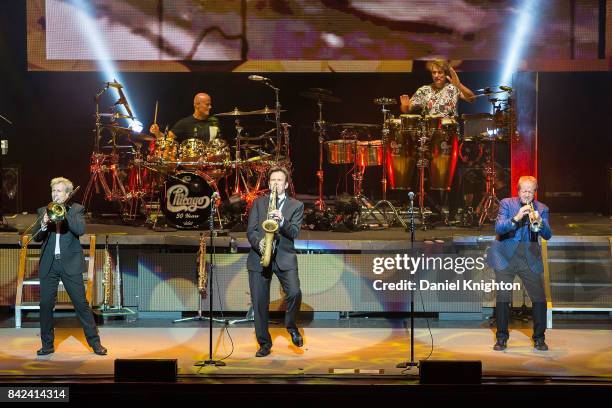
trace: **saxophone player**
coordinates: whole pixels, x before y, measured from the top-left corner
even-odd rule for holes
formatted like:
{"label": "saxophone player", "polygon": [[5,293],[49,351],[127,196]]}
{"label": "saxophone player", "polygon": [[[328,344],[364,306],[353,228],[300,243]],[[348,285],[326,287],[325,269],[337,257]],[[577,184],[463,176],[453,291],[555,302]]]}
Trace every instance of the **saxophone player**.
{"label": "saxophone player", "polygon": [[[264,357],[270,354],[272,342],[268,327],[270,295],[270,285],[273,274],[277,276],[286,295],[285,300],[287,307],[285,318],[285,326],[291,337],[292,343],[298,347],[302,347],[303,340],[296,323],[297,314],[300,308],[302,295],[300,288],[297,259],[294,241],[297,237],[300,230],[303,218],[304,207],[303,203],[287,195],[286,190],[289,185],[289,172],[283,167],[272,167],[268,173],[269,183],[271,194],[260,197],[254,201],[249,214],[247,236],[251,246],[247,261],[251,299],[254,311],[255,331],[259,347],[255,357]],[[263,222],[272,219],[278,223],[278,227],[274,233],[271,257],[269,266],[263,266],[261,261],[266,247],[265,240],[266,231],[262,227]],[[271,204],[272,191],[276,192],[276,202]]]}

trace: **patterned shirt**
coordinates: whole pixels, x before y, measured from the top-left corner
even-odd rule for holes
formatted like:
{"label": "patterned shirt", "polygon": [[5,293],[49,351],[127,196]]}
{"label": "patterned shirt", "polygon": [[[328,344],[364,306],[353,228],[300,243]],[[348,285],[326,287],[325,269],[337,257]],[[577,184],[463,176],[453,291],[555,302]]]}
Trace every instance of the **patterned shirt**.
{"label": "patterned shirt", "polygon": [[415,108],[424,108],[427,115],[442,115],[446,117],[457,117],[457,104],[460,93],[459,89],[455,86],[447,82],[439,91],[432,85],[426,85],[421,87],[416,91],[411,100],[411,110]]}

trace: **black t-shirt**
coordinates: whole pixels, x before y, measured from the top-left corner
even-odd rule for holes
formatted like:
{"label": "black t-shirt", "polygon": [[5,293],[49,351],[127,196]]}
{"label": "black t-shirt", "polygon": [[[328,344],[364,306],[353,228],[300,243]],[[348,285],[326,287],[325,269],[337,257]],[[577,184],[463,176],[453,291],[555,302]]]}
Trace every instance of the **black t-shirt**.
{"label": "black t-shirt", "polygon": [[[173,126],[171,130],[174,134],[178,143],[191,138],[196,138],[208,143],[210,140],[210,127],[213,126],[218,128],[218,122],[217,118],[208,116],[208,118],[203,120],[197,119],[192,115],[181,119]],[[217,133],[216,138],[221,136]]]}

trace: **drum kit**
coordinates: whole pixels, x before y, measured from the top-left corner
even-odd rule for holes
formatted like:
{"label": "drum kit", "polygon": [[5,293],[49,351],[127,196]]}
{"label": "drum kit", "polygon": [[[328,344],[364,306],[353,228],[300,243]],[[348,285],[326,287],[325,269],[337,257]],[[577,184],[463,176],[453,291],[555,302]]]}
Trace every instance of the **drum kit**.
{"label": "drum kit", "polygon": [[[141,216],[156,230],[160,219],[164,218],[166,224],[179,229],[199,229],[206,223],[213,193],[220,194],[220,185],[230,202],[243,201],[248,209],[254,199],[265,192],[265,176],[271,166],[280,165],[291,168],[289,145],[289,124],[280,123],[280,144],[276,137],[276,128],[253,137],[244,134],[241,122],[242,116],[263,115],[276,115],[276,109],[265,108],[252,111],[243,111],[237,108],[229,112],[215,114],[220,119],[233,118],[236,132],[236,144],[233,150],[220,136],[218,128],[210,126],[210,142],[206,143],[196,135],[179,143],[165,132],[158,138],[117,125],[117,119],[135,119],[130,115],[125,115],[118,112],[100,113],[96,102],[96,134],[90,168],[90,179],[85,192],[85,205],[89,204],[95,192],[102,192],[105,200],[119,205],[121,218],[125,221],[132,221]],[[126,98],[120,98],[119,104],[128,110]],[[121,90],[122,86],[115,82],[111,87]],[[97,99],[106,90],[108,86],[98,94]],[[218,223],[224,226],[220,215]],[[157,103],[154,122],[157,118]],[[231,180],[234,184],[230,189]]]}
{"label": "drum kit", "polygon": [[[215,115],[220,121],[234,119],[235,143],[232,147],[221,137],[217,127],[210,126],[210,142],[206,143],[196,135],[179,143],[165,132],[158,138],[118,125],[117,120],[135,120],[122,90],[122,85],[116,82],[110,83],[96,95],[96,122],[94,148],[91,158],[90,179],[85,192],[85,205],[89,204],[94,194],[102,192],[105,200],[118,204],[123,220],[130,221],[142,216],[155,228],[161,219],[178,229],[199,229],[205,224],[213,193],[223,193],[230,204],[245,203],[242,221],[251,203],[260,195],[265,193],[267,172],[272,166],[281,165],[291,171],[289,135],[290,125],[280,121],[281,108],[278,98],[278,90],[267,80],[263,83],[276,91],[276,106],[246,112],[238,108]],[[352,199],[359,209],[357,228],[375,225],[388,226],[398,223],[407,228],[405,217],[387,198],[388,191],[417,191],[420,225],[426,230],[431,212],[424,204],[430,191],[449,192],[459,159],[467,163],[479,163],[487,151],[483,171],[486,181],[486,191],[477,209],[478,225],[493,219],[498,203],[495,193],[496,170],[495,155],[495,142],[508,141],[515,131],[514,116],[511,98],[503,101],[493,99],[493,113],[464,115],[463,138],[458,124],[453,118],[416,114],[390,115],[389,107],[397,104],[397,99],[385,97],[373,99],[382,112],[381,124],[357,123],[328,123],[323,118],[324,104],[342,102],[331,91],[320,88],[311,88],[299,95],[317,102],[318,118],[314,123],[314,131],[318,135],[319,151],[317,211],[326,211],[328,207],[324,200],[324,158],[332,166],[351,166],[353,185]],[[373,203],[363,193],[364,174],[376,168],[382,169],[381,189],[382,199]],[[275,127],[257,136],[246,133],[242,124],[243,117],[274,115]],[[99,112],[99,97],[110,88],[118,90],[120,97],[109,113]],[[154,124],[157,120],[158,103],[156,103]],[[295,194],[294,187],[290,183],[290,191]]]}

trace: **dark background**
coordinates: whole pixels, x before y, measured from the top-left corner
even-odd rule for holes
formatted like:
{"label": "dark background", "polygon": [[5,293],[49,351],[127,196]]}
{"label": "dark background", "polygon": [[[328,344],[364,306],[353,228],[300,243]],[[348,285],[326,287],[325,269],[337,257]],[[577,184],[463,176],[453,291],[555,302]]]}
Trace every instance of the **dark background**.
{"label": "dark background", "polygon": [[[26,60],[26,18],[24,2],[2,2],[0,17],[0,113],[13,121],[15,126],[0,125],[4,138],[9,140],[9,155],[3,158],[3,167],[20,167],[22,208],[26,212],[47,203],[50,197],[48,182],[52,177],[65,176],[84,188],[89,178],[89,158],[92,150],[95,106],[92,98],[107,79],[95,72],[28,72]],[[612,148],[610,119],[611,113],[612,76],[610,72],[539,73],[538,120],[538,168],[540,183],[540,199],[550,205],[554,211],[606,212]],[[343,100],[343,104],[326,104],[323,118],[331,122],[382,123],[382,113],[372,100],[381,96],[397,97],[403,93],[412,94],[419,86],[431,80],[425,69],[417,69],[414,73],[398,74],[317,73],[313,74],[266,74],[281,91],[281,103],[286,110],[281,119],[292,125],[291,141],[295,185],[298,193],[316,193],[317,181],[315,173],[318,166],[318,139],[312,128],[317,116],[316,102],[299,96],[300,92],[312,87],[328,88]],[[274,106],[274,92],[262,84],[247,80],[248,74],[211,72],[207,73],[121,73],[122,80],[127,89],[132,106],[147,130],[153,118],[155,101],[159,99],[158,123],[171,125],[178,119],[191,113],[193,94],[203,90],[213,97],[213,113],[229,111],[236,107],[244,111]],[[495,84],[499,72],[462,72],[461,81],[472,90]],[[326,194],[333,194],[341,171],[335,166],[326,166]],[[378,169],[366,172],[366,193],[380,195]],[[265,124],[261,116],[244,121],[246,129],[256,136],[258,129],[271,129],[274,123]],[[460,103],[460,113],[487,112],[488,105],[484,98],[473,104]],[[231,140],[234,133],[232,118],[221,121],[223,135]],[[552,197],[546,192],[581,192],[577,198]],[[101,108],[112,104],[117,97],[105,94]]]}

